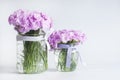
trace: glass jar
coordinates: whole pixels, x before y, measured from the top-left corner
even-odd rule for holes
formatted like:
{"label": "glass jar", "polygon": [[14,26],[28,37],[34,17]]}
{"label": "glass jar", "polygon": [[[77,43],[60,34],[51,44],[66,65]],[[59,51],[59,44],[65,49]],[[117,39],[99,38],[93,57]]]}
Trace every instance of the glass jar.
{"label": "glass jar", "polygon": [[31,74],[32,73],[38,73],[46,71],[48,67],[47,58],[47,47],[46,42],[44,38],[44,36],[45,35],[41,34],[35,36],[35,34],[31,35],[26,35],[28,36],[24,35],[18,35],[17,38],[17,69],[19,73]]}
{"label": "glass jar", "polygon": [[79,56],[79,53],[75,47],[75,46],[63,44],[63,46],[58,48],[59,49],[56,49],[54,50],[55,58],[57,69],[58,71],[67,72],[74,71],[76,69]]}

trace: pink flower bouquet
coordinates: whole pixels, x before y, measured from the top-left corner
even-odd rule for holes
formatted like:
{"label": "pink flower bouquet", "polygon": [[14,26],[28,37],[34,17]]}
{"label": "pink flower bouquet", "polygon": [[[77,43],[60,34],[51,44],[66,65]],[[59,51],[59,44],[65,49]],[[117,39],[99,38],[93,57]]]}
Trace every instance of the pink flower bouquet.
{"label": "pink flower bouquet", "polygon": [[49,35],[48,41],[51,47],[54,51],[55,55],[57,55],[57,67],[59,71],[71,71],[75,70],[76,66],[77,66],[77,62],[79,53],[77,50],[76,45],[79,45],[81,42],[82,44],[85,38],[85,34],[83,33],[77,32],[79,31],[71,30],[60,30],[58,31],[53,32],[50,36]]}
{"label": "pink flower bouquet", "polygon": [[15,29],[18,33],[19,35],[17,37],[17,61],[18,59],[17,63],[17,67],[19,72],[22,73],[37,73],[45,71],[47,68],[47,47],[45,41],[46,43],[44,36],[46,35],[47,31],[49,31],[52,27],[52,22],[51,18],[45,15],[44,13],[35,11],[19,10],[16,11],[12,14],[10,15],[8,20],[9,22],[9,24],[13,25]]}

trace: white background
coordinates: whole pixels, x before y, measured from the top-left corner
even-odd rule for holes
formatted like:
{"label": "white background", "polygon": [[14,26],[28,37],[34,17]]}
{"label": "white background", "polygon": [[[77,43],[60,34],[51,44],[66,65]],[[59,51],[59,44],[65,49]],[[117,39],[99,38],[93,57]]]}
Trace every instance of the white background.
{"label": "white background", "polygon": [[[120,0],[28,0],[0,0],[0,80],[52,80],[109,80],[120,80],[120,76],[119,78],[120,72]],[[16,37],[17,33],[18,32],[14,31],[13,26],[8,25],[8,18],[11,13],[17,9],[38,10],[43,12],[52,17],[53,21],[54,28],[57,29],[72,29],[79,30],[85,33],[87,37],[87,38],[84,44],[80,46],[79,50],[83,59],[84,62],[86,62],[87,66],[84,66],[79,63],[78,69],[76,71],[69,73],[65,73],[57,72],[54,68],[54,62],[53,55],[49,53],[49,68],[47,72],[39,74],[27,75],[22,74],[18,74],[15,69],[16,59]]]}

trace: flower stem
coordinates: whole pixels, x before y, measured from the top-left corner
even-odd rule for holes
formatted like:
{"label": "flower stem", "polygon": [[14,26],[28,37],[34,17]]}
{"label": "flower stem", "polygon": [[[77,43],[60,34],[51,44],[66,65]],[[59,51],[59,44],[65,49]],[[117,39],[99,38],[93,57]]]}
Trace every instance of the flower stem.
{"label": "flower stem", "polygon": [[[44,41],[40,40],[42,41],[23,41],[24,51],[23,49],[24,57],[23,55],[24,59],[22,65],[23,63],[23,69],[24,73],[28,73],[26,74],[31,73],[35,73],[42,72],[46,70],[48,66],[47,65],[47,47]],[[29,36],[39,36],[39,31],[41,30],[35,30],[37,31],[32,30],[30,31],[24,35],[27,36],[25,35]]]}
{"label": "flower stem", "polygon": [[77,65],[75,60],[74,59],[74,54],[76,53],[72,53],[71,58],[71,62],[70,67],[66,67],[66,64],[67,52],[68,49],[61,49],[60,54],[59,52],[58,63],[57,67],[59,71],[64,71],[62,72],[66,71],[64,72],[73,71],[74,71]]}

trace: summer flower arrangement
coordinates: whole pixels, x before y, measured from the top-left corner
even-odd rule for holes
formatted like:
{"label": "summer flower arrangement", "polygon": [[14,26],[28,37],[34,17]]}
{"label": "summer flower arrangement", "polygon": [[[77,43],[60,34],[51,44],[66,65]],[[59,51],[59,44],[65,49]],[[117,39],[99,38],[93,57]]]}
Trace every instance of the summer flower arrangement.
{"label": "summer flower arrangement", "polygon": [[83,42],[85,38],[85,34],[83,33],[77,32],[79,31],[71,30],[64,30],[66,29],[62,30],[55,31],[49,36],[48,41],[51,47],[54,51],[55,55],[57,55],[58,59],[57,64],[57,69],[60,71],[74,71],[76,69],[78,58],[79,52],[77,50],[76,46]]}
{"label": "summer flower arrangement", "polygon": [[[10,25],[11,23],[14,27],[15,25],[15,29],[18,33],[17,38],[17,66],[18,72],[23,73],[28,73],[26,74],[33,73],[37,73],[41,72],[46,71],[48,67],[47,58],[48,51],[47,42],[45,37],[48,32],[52,27],[52,22],[51,18],[47,16],[43,13],[41,12],[33,11],[17,10],[12,14],[10,15],[8,20],[9,22]],[[57,55],[58,58],[57,63],[58,61],[57,68],[60,71],[74,71],[77,65],[78,57],[79,53],[76,47],[78,45],[83,42],[85,38],[85,34],[74,30],[64,30],[66,29],[62,30],[54,31],[48,38],[48,42],[52,50],[53,48],[55,55]]]}
{"label": "summer flower arrangement", "polygon": [[19,72],[22,73],[37,73],[42,72],[46,70],[47,70],[48,66],[47,61],[47,48],[46,44],[45,37],[47,33],[47,30],[50,30],[52,27],[52,22],[51,18],[44,14],[45,13],[35,11],[19,10],[16,11],[12,14],[10,15],[8,20],[10,25],[11,23],[14,27],[15,25],[15,29],[18,33],[17,40],[18,47],[17,45],[17,67]]}

